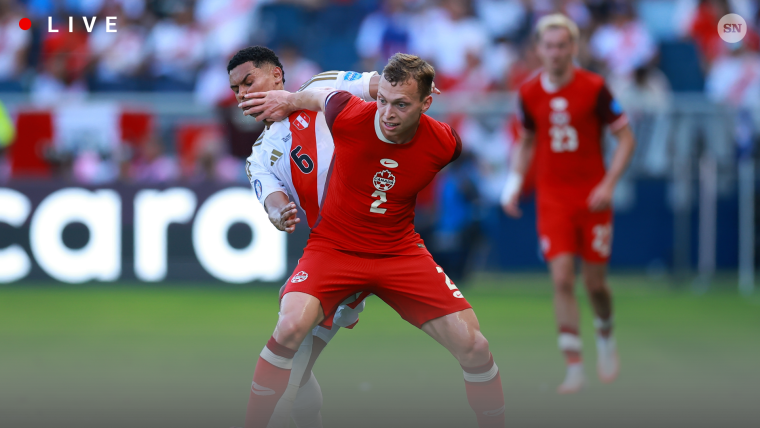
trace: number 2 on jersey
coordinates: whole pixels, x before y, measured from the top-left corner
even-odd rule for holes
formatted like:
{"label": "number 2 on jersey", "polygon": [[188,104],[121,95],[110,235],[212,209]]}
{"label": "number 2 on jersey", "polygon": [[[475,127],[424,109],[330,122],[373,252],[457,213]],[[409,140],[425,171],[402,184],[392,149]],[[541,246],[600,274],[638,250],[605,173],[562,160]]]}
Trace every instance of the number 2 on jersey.
{"label": "number 2 on jersey", "polygon": [[375,213],[383,214],[388,210],[384,208],[379,208],[380,204],[387,202],[386,193],[380,190],[373,192],[372,197],[380,198],[371,204],[370,212]]}
{"label": "number 2 on jersey", "polygon": [[459,291],[457,287],[444,272],[443,270],[440,266],[436,266],[436,269],[438,273],[443,273],[445,278],[445,283],[451,292],[452,290],[453,292],[453,296],[457,298],[463,298],[461,291]]}

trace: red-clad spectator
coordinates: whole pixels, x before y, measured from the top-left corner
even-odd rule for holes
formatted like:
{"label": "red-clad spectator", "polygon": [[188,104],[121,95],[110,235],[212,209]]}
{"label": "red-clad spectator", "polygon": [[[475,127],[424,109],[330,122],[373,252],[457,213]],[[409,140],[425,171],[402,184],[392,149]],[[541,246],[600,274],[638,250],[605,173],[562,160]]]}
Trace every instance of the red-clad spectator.
{"label": "red-clad spectator", "polygon": [[725,52],[726,47],[716,30],[719,21],[723,15],[729,13],[729,8],[727,2],[723,0],[701,0],[693,16],[689,29],[689,35],[694,41],[702,55],[704,60],[709,64],[716,58]]}
{"label": "red-clad spectator", "polygon": [[68,23],[59,22],[53,26],[58,32],[46,32],[42,43],[41,62],[41,71],[35,78],[31,88],[33,98],[37,103],[52,104],[65,96],[66,100],[77,99],[87,92],[85,77],[90,58],[88,35],[82,20],[72,19],[73,32],[69,32]]}
{"label": "red-clad spectator", "polygon": [[72,19],[73,32],[69,32],[68,22],[57,22],[53,27],[59,32],[43,32],[44,38],[42,45],[41,62],[46,70],[52,62],[62,60],[65,72],[64,82],[68,84],[75,81],[81,80],[84,76],[90,61],[90,53],[88,40],[89,34],[85,27],[84,22],[80,16],[80,19]]}

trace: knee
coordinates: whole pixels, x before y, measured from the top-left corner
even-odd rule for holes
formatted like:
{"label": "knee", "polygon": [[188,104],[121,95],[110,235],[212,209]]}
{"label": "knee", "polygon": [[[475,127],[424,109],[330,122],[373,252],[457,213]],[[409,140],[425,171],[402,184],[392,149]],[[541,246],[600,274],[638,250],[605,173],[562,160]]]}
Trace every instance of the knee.
{"label": "knee", "polygon": [[570,275],[560,275],[554,278],[554,284],[555,292],[562,294],[574,294],[574,278]]}
{"label": "knee", "polygon": [[486,338],[479,332],[470,338],[461,348],[457,358],[461,365],[468,367],[473,367],[482,365],[488,362],[490,355],[489,344]]}
{"label": "knee", "polygon": [[306,324],[299,319],[285,315],[279,319],[277,326],[277,342],[292,349],[297,349],[300,344],[306,336],[311,331],[311,326]]}
{"label": "knee", "polygon": [[595,296],[602,296],[607,294],[608,290],[606,282],[604,279],[590,278],[585,278],[585,284],[586,288],[590,295]]}

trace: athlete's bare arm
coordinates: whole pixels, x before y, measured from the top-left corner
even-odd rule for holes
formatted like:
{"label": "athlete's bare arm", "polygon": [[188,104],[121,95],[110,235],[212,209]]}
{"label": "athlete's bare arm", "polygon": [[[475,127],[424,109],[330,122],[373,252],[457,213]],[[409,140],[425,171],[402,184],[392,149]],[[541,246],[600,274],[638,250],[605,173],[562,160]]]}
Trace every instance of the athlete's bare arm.
{"label": "athlete's bare arm", "polygon": [[612,162],[603,179],[591,192],[588,199],[588,203],[590,211],[602,211],[610,208],[615,187],[618,181],[624,172],[632,157],[636,144],[634,136],[628,124],[612,133],[619,143],[613,156]]}
{"label": "athlete's bare arm", "polygon": [[293,233],[297,223],[301,222],[297,215],[296,204],[290,201],[285,193],[277,191],[270,194],[266,199],[264,205],[269,217],[270,222],[279,230],[289,233]]}
{"label": "athlete's bare arm", "polygon": [[[238,107],[243,108],[251,107],[244,111],[244,115],[249,115],[255,117],[257,121],[267,120],[274,122],[282,120],[294,112],[300,110],[320,111],[324,112],[326,99],[336,89],[327,87],[321,87],[294,93],[279,90],[246,94],[245,99]],[[370,82],[370,96],[376,99],[380,76],[373,76]],[[433,93],[440,94],[441,92],[433,85]]]}
{"label": "athlete's bare arm", "polygon": [[318,88],[310,89],[295,93],[280,90],[264,92],[252,93],[245,96],[246,100],[238,105],[242,108],[251,107],[243,114],[255,116],[257,121],[266,120],[276,122],[282,120],[287,117],[292,113],[299,110],[324,111],[325,107],[325,101],[330,94],[335,92],[335,88],[324,87]]}
{"label": "athlete's bare arm", "polygon": [[370,78],[369,91],[370,97],[376,100],[377,98],[377,93],[380,80],[381,76],[379,75],[375,75]]}
{"label": "athlete's bare arm", "polygon": [[535,151],[535,135],[534,131],[523,129],[516,149],[517,151],[512,164],[512,169],[506,183],[502,196],[502,202],[503,208],[506,214],[512,217],[518,218],[523,214],[519,208],[519,195],[523,179],[533,159]]}

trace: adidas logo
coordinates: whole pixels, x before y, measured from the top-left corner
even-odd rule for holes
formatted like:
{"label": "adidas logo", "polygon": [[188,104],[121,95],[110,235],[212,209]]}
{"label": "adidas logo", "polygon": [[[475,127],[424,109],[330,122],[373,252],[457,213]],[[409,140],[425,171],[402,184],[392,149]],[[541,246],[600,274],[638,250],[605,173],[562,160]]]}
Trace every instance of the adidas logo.
{"label": "adidas logo", "polygon": [[[275,391],[269,388],[264,387],[258,384],[254,381],[252,384],[251,390],[254,394],[263,396],[274,395]],[[502,410],[503,412],[503,407]]]}

